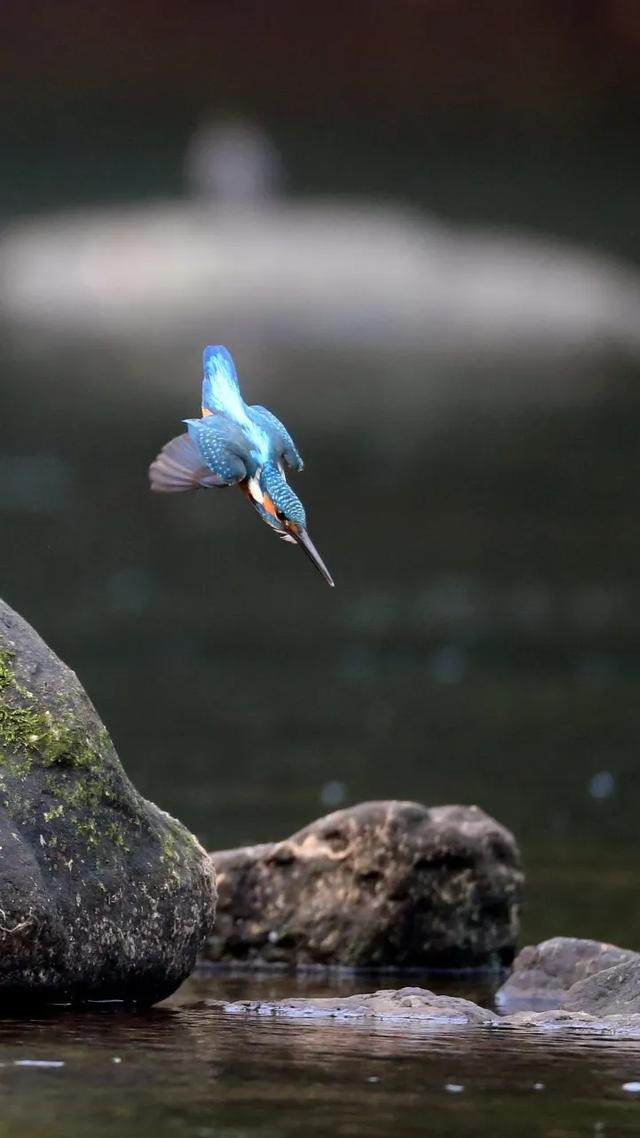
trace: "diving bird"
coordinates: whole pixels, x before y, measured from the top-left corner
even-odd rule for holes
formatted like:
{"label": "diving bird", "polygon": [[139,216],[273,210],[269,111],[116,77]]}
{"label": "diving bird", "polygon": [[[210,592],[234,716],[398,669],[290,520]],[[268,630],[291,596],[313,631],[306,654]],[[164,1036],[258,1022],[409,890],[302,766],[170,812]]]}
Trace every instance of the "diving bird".
{"label": "diving bird", "polygon": [[260,405],[247,405],[242,396],[232,357],[225,347],[219,345],[206,347],[203,354],[202,417],[184,419],[188,431],[170,440],[163,448],[149,468],[151,489],[160,492],[175,492],[238,485],[264,522],[284,540],[298,543],[331,587],[333,579],[308,534],[305,509],[286,480],[284,465],[300,472],[303,468],[303,461],[289,433],[270,411]]}

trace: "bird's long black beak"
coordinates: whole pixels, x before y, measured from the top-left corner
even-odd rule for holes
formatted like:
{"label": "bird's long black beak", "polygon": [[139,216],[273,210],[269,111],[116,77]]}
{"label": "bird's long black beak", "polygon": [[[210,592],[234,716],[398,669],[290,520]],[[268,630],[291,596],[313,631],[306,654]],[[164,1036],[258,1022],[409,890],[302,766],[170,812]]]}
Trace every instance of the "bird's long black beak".
{"label": "bird's long black beak", "polygon": [[334,582],[327,568],[310,538],[306,530],[301,529],[293,534],[297,543],[300,545],[308,557],[331,587],[334,587]]}

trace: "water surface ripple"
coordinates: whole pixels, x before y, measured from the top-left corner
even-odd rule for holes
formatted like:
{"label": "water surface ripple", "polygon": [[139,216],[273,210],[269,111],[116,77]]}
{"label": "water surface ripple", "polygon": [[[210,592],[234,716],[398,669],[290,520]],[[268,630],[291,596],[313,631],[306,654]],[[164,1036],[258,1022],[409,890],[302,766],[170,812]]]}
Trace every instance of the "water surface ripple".
{"label": "water surface ripple", "polygon": [[[272,1138],[299,1133],[386,1136],[439,1135],[560,1136],[637,1134],[640,1126],[640,1097],[622,1088],[640,1078],[640,1042],[522,1031],[496,1033],[483,1028],[454,1027],[425,1029],[409,1024],[304,1023],[263,1017],[228,1017],[201,998],[221,999],[230,993],[216,976],[200,978],[197,985],[161,1007],[141,1014],[107,1006],[80,1014],[61,1010],[27,1020],[4,1019],[0,1024],[0,1090],[4,1107],[0,1134],[39,1136],[194,1135],[203,1138]],[[252,996],[264,995],[264,985],[256,985]]]}

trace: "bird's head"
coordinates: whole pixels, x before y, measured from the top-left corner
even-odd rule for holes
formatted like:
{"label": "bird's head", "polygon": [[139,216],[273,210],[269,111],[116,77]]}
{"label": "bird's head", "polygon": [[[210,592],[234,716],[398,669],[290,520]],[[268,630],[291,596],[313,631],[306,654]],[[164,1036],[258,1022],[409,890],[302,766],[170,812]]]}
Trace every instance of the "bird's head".
{"label": "bird's head", "polygon": [[285,540],[298,543],[330,586],[334,585],[332,577],[308,535],[305,508],[286,480],[279,466],[272,462],[267,462],[248,483],[249,494],[257,511],[265,522]]}

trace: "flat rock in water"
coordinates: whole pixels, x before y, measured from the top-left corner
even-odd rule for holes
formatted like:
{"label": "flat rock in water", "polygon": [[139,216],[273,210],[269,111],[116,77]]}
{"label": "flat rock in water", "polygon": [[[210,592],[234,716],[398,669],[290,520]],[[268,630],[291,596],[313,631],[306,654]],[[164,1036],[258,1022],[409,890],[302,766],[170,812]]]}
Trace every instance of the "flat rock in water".
{"label": "flat rock in water", "polygon": [[561,1009],[549,1009],[545,1011],[522,1011],[498,1018],[492,1026],[499,1028],[522,1030],[533,1030],[543,1032],[559,1032],[582,1033],[604,1037],[616,1037],[632,1039],[640,1039],[640,1014],[596,1016],[586,1012]]}
{"label": "flat rock in water", "polygon": [[465,999],[438,995],[418,987],[405,987],[340,998],[329,997],[290,999],[279,1001],[243,1001],[215,1004],[228,1014],[278,1016],[289,1018],[324,1019],[347,1021],[378,1020],[388,1022],[417,1022],[427,1025],[463,1025],[492,1023],[498,1018],[494,1013]]}
{"label": "flat rock in water", "polygon": [[141,797],[127,779],[107,733],[78,680],[24,621],[0,600],[0,993],[6,1002],[58,1002],[115,999],[151,1003],[171,993],[190,972],[206,935],[211,931],[215,912],[215,887],[210,861],[196,839],[178,822]]}
{"label": "flat rock in water", "polygon": [[579,1033],[601,1037],[640,1039],[640,1014],[596,1016],[587,1013],[553,1009],[542,1012],[521,1012],[502,1017],[465,999],[435,994],[419,987],[405,987],[397,990],[384,990],[341,998],[328,997],[275,1000],[239,1001],[231,1003],[207,1001],[207,1005],[229,1015],[279,1017],[288,1020],[312,1020],[319,1023],[350,1024],[379,1022],[390,1027],[397,1023],[413,1030],[424,1028],[432,1030],[474,1026],[492,1029],[542,1033]]}
{"label": "flat rock in water", "polygon": [[563,1002],[563,1008],[573,1011],[581,1011],[601,1016],[622,1015],[637,1015],[640,1019],[640,954],[629,954],[633,957],[615,966],[598,972],[578,982],[570,988]]}
{"label": "flat rock in water", "polygon": [[548,1008],[563,1004],[566,994],[577,982],[611,967],[632,960],[640,961],[640,955],[630,950],[626,950],[610,944],[586,939],[563,937],[555,937],[538,944],[524,948],[517,956],[511,974],[496,995],[496,1001],[500,1006],[525,1009]]}
{"label": "flat rock in water", "polygon": [[212,853],[218,876],[219,901],[217,927],[205,953],[210,960],[236,963],[370,967],[425,967],[498,966],[511,961],[518,932],[520,898],[523,879],[518,850],[512,834],[477,807],[457,806],[429,808],[409,801],[367,802],[319,819],[285,841]]}

